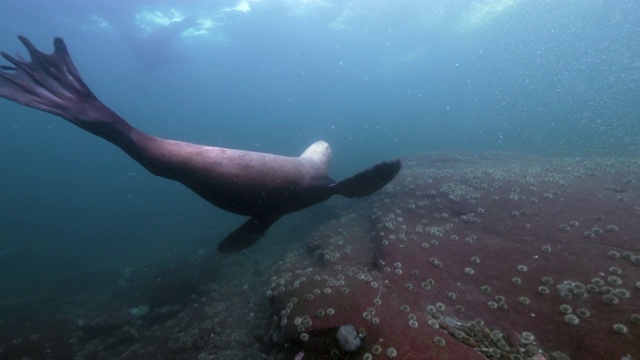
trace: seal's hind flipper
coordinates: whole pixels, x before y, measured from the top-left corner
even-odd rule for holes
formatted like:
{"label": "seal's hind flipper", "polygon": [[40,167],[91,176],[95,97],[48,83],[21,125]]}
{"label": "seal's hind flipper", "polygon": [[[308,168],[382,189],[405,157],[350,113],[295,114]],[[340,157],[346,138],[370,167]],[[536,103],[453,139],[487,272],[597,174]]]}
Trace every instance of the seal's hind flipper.
{"label": "seal's hind flipper", "polygon": [[330,186],[334,194],[342,195],[348,198],[357,198],[371,195],[388,183],[397,175],[401,168],[401,161],[398,159],[395,160],[382,162],[353,176],[334,184]]}
{"label": "seal's hind flipper", "polygon": [[238,228],[226,236],[217,246],[218,251],[225,253],[228,253],[240,251],[249,247],[256,243],[266,232],[269,228],[279,217],[259,218],[254,218],[252,217]]}
{"label": "seal's hind flipper", "polygon": [[82,103],[95,100],[95,96],[82,79],[70,56],[64,41],[60,38],[54,38],[54,53],[46,54],[36,49],[34,45],[24,36],[18,37],[28,51],[30,58],[28,62],[20,55],[13,57],[4,52],[0,51],[0,55],[12,65],[0,65],[0,97],[4,98],[29,107],[58,115],[68,120],[74,115],[72,111],[75,105],[83,109]]}

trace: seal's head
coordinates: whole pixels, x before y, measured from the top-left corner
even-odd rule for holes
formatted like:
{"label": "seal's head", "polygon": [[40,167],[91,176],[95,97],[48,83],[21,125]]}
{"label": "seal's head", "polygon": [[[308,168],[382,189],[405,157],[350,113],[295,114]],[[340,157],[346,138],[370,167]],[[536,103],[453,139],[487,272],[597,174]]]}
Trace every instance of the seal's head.
{"label": "seal's head", "polygon": [[328,168],[332,155],[331,149],[328,143],[324,141],[317,141],[307,148],[300,156],[301,159],[308,159],[316,163],[320,163],[325,170],[325,172]]}

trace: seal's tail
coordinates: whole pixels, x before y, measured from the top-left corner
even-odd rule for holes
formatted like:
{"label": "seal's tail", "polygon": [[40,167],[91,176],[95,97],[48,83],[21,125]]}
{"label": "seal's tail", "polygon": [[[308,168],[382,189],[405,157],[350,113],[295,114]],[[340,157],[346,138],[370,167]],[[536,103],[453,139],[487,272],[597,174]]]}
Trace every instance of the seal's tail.
{"label": "seal's tail", "polygon": [[374,193],[394,179],[401,169],[401,161],[398,159],[379,163],[370,168],[360,172],[353,176],[329,186],[334,194],[342,195],[348,198],[357,198],[367,196]]}

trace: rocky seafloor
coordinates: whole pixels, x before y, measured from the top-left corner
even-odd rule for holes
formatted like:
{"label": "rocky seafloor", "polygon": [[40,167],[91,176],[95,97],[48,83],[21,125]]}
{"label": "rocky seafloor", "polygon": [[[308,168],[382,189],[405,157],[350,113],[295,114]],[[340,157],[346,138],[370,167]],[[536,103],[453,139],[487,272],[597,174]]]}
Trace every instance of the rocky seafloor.
{"label": "rocky seafloor", "polygon": [[356,201],[331,200],[339,214],[280,255],[275,264],[262,259],[231,258],[211,265],[206,256],[118,275],[101,290],[57,300],[56,314],[31,318],[7,313],[0,315],[0,359],[456,359],[640,359],[640,159],[606,159],[544,158],[515,154],[488,153],[479,155],[433,154],[405,158],[398,178],[374,196]]}

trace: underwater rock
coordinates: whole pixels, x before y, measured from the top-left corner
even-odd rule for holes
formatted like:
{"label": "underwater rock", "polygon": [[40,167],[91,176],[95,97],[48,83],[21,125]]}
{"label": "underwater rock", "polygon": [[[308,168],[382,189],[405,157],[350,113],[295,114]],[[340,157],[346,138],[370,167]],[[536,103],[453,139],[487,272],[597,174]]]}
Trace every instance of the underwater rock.
{"label": "underwater rock", "polygon": [[351,352],[355,351],[360,347],[361,343],[360,336],[357,331],[353,325],[342,325],[338,330],[336,336],[339,342],[342,349],[347,352]]}
{"label": "underwater rock", "polygon": [[[292,251],[273,271],[269,295],[282,332],[305,351],[305,359],[328,358],[369,359],[378,354],[405,359],[437,359],[566,358],[570,359],[640,357],[636,344],[640,342],[640,254],[638,250],[640,161],[623,159],[551,159],[508,154],[491,153],[477,156],[431,155],[407,159],[405,169],[385,190],[360,206],[343,209],[340,218],[322,226],[309,237],[307,251]],[[354,324],[364,344],[351,355],[330,339],[342,324]]]}

